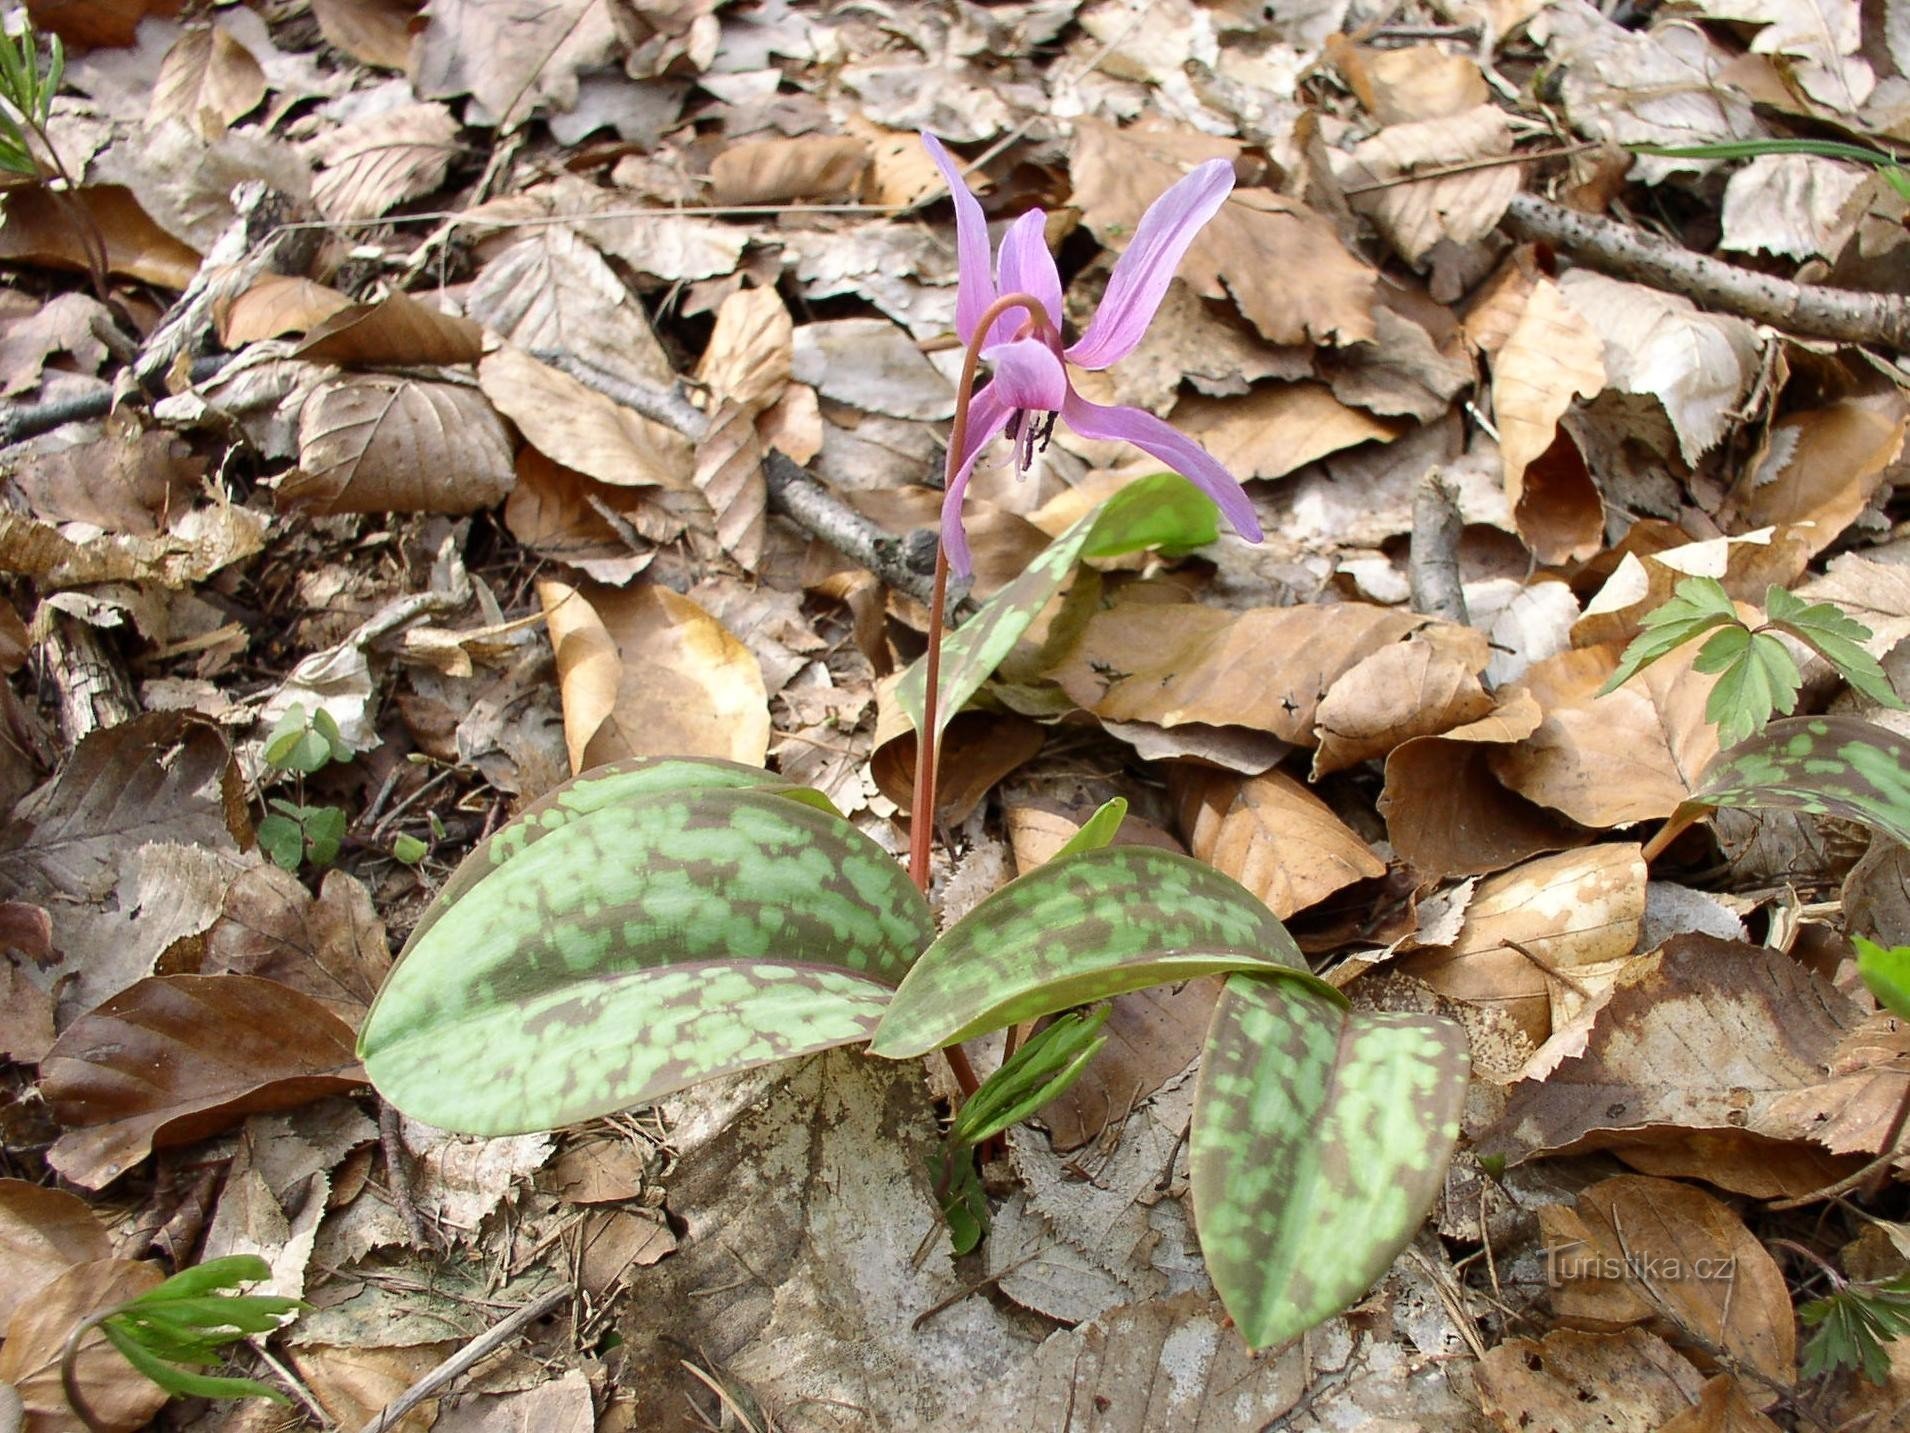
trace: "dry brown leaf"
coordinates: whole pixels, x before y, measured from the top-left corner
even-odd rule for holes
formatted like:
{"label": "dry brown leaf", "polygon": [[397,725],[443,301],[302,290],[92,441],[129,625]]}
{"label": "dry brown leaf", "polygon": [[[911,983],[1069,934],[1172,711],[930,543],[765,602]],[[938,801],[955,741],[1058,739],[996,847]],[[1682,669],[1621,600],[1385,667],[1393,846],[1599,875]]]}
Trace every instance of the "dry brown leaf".
{"label": "dry brown leaf", "polygon": [[1693,669],[1701,644],[1690,643],[1649,667],[1605,697],[1596,694],[1617,663],[1611,646],[1563,652],[1528,669],[1524,684],[1546,714],[1538,728],[1522,742],[1495,751],[1490,758],[1493,771],[1509,788],[1586,826],[1602,828],[1667,817],[1686,798],[1718,748],[1716,728],[1704,717],[1704,707],[1716,678]]}
{"label": "dry brown leaf", "polygon": [[[292,1354],[294,1366],[328,1416],[341,1428],[359,1428],[378,1419],[387,1406],[458,1347],[454,1342],[417,1345],[352,1347],[321,1344],[302,1345]],[[390,1422],[389,1433],[426,1433],[434,1426],[440,1404],[436,1398],[425,1400],[403,1418]]]}
{"label": "dry brown leaf", "polygon": [[1772,424],[1762,456],[1730,494],[1729,513],[1745,527],[1815,523],[1803,533],[1813,557],[1832,544],[1866,508],[1902,449],[1906,427],[1905,401],[1893,390],[1875,396],[1845,399],[1828,406],[1790,413]]}
{"label": "dry brown leaf", "polygon": [[12,1319],[19,1308],[31,1301],[45,1285],[74,1266],[111,1258],[112,1240],[107,1229],[79,1196],[15,1178],[0,1179],[0,1265],[6,1269],[6,1279],[0,1282],[0,1327]]}
{"label": "dry brown leaf", "polygon": [[1573,823],[1505,787],[1490,769],[1492,750],[1528,737],[1541,722],[1540,708],[1529,692],[1514,688],[1491,714],[1466,726],[1401,744],[1388,755],[1379,809],[1397,854],[1425,881],[1501,870],[1533,854],[1580,844],[1585,833]]}
{"label": "dry brown leaf", "polygon": [[[953,827],[964,821],[1000,781],[1037,756],[1045,740],[1043,727],[1018,716],[969,709],[953,719],[945,729],[937,761],[937,821]],[[901,809],[909,808],[915,770],[916,742],[911,735],[884,740],[880,727],[869,769],[880,791]],[[881,686],[884,712],[895,709],[892,679]]]}
{"label": "dry brown leaf", "polygon": [[[1761,604],[1771,583],[1788,588],[1804,570],[1810,554],[1808,528],[1766,528],[1748,533],[1683,544],[1651,553],[1626,552],[1571,629],[1575,646],[1629,641],[1639,633],[1643,618],[1671,599],[1679,582],[1691,576],[1716,578],[1734,599]],[[1862,561],[1848,556],[1838,562]],[[1868,622],[1862,613],[1851,613]]]}
{"label": "dry brown leaf", "polygon": [[311,8],[326,42],[365,65],[398,71],[407,68],[412,45],[411,23],[417,12],[416,0],[311,0]]}
{"label": "dry brown leaf", "polygon": [[1506,1433],[1580,1433],[1594,1425],[1604,1433],[1657,1433],[1669,1419],[1684,1412],[1698,1401],[1704,1380],[1696,1369],[1659,1337],[1634,1328],[1612,1336],[1557,1329],[1540,1340],[1513,1337],[1491,1350],[1473,1371],[1483,1410]]}
{"label": "dry brown leaf", "polygon": [[563,696],[566,740],[574,771],[635,755],[702,755],[762,766],[767,753],[770,719],[762,672],[753,654],[697,604],[663,587],[647,586],[624,591],[598,587],[575,588],[547,578],[536,585],[549,625]]}
{"label": "dry brown leaf", "polygon": [[88,433],[88,425],[74,425],[23,449],[10,476],[36,517],[50,523],[80,522],[110,533],[151,538],[164,530],[164,520],[187,507],[206,465],[193,455],[191,445],[173,433],[144,430],[135,419],[109,418],[105,436],[56,448],[52,444]]}
{"label": "dry brown leaf", "polygon": [[655,556],[653,545],[680,536],[685,523],[658,504],[653,490],[608,486],[556,464],[528,445],[517,456],[518,479],[504,507],[505,524],[518,541],[539,555],[574,566],[596,581],[622,586],[647,568]]}
{"label": "dry brown leaf", "polygon": [[221,344],[235,350],[262,339],[305,333],[338,312],[351,307],[351,301],[346,295],[308,279],[269,274],[261,276],[248,290],[217,311]]}
{"label": "dry brown leaf", "polygon": [[219,23],[188,28],[167,53],[154,84],[146,121],[150,125],[178,119],[209,139],[218,138],[226,128],[258,106],[266,96],[266,76],[251,52]]}
{"label": "dry brown leaf", "polygon": [[[1910,1023],[1886,1012],[1874,1013],[1842,1039],[1828,1062],[1828,1078],[1778,1101],[1773,1113],[1836,1153],[1878,1153],[1892,1125],[1910,1073]],[[1900,1168],[1910,1164],[1909,1157],[1896,1162]]]}
{"label": "dry brown leaf", "polygon": [[690,489],[693,466],[689,440],[598,394],[576,380],[507,346],[487,356],[479,367],[480,385],[500,413],[514,421],[528,442],[553,461],[596,480],[618,486],[655,486]]}
{"label": "dry brown leaf", "polygon": [[[1199,293],[1209,298],[1231,297],[1264,337],[1276,344],[1364,342],[1376,336],[1371,314],[1377,274],[1345,248],[1331,222],[1297,202],[1263,189],[1237,190],[1194,242],[1178,272]],[[1125,130],[1085,118],[1077,122],[1071,169],[1075,203],[1083,212],[1085,222],[1108,247],[1123,249],[1147,207],[1191,167],[1182,160],[1237,152],[1233,141],[1205,141],[1206,152],[1193,157],[1175,153],[1169,133]],[[1306,274],[1306,283],[1291,282],[1295,274]]]}
{"label": "dry brown leaf", "polygon": [[[1697,1404],[1663,1424],[1657,1433],[1781,1433],[1780,1427],[1759,1411],[1746,1395],[1744,1387],[1729,1374],[1720,1374],[1707,1381],[1701,1390]],[[1872,1425],[1878,1433],[1887,1433],[1883,1428]]]}
{"label": "dry brown leaf", "polygon": [[337,127],[312,144],[310,153],[320,169],[312,185],[313,202],[326,219],[343,223],[374,219],[401,203],[437,189],[458,149],[459,124],[446,107],[432,102],[407,105]]}
{"label": "dry brown leaf", "polygon": [[[0,1057],[24,1064],[37,1064],[55,1040],[55,1010],[51,994],[33,983],[12,956],[0,958]],[[19,903],[5,903],[17,909]]]}
{"label": "dry brown leaf", "polygon": [[642,308],[599,251],[567,225],[542,225],[489,261],[472,284],[465,302],[466,313],[526,353],[563,353],[632,382],[667,387],[674,383],[675,373]]}
{"label": "dry brown leaf", "polygon": [[[1431,423],[1447,413],[1455,396],[1476,382],[1478,374],[1463,339],[1447,314],[1431,312],[1416,302],[1413,312],[1402,311],[1405,301],[1389,289],[1374,310],[1376,341],[1322,354],[1320,366],[1337,399],[1374,413]],[[1423,319],[1430,322],[1442,334],[1438,343]]]}
{"label": "dry brown leaf", "polygon": [[293,358],[345,366],[410,366],[475,364],[482,355],[482,331],[478,323],[424,304],[397,290],[377,302],[353,305],[323,317],[291,352]]}
{"label": "dry brown leaf", "polygon": [[1468,56],[1428,44],[1410,45],[1394,49],[1370,49],[1353,45],[1340,35],[1328,37],[1327,50],[1363,105],[1384,125],[1454,117],[1487,102],[1490,92],[1476,62]]}
{"label": "dry brown leaf", "polygon": [[717,541],[746,571],[755,571],[761,562],[767,530],[767,488],[761,465],[768,453],[752,416],[746,407],[725,403],[712,414],[709,427],[698,446],[692,481],[705,497],[713,514]]}
{"label": "dry brown leaf", "polygon": [[1405,740],[1442,733],[1485,717],[1496,705],[1479,680],[1490,654],[1485,632],[1445,623],[1428,623],[1403,641],[1376,650],[1332,682],[1316,713],[1318,747],[1312,771],[1314,778],[1385,756]]}
{"label": "dry brown leaf", "polygon": [[717,204],[733,206],[784,203],[797,200],[820,202],[853,198],[871,159],[867,145],[859,138],[810,135],[797,138],[778,137],[729,145],[718,153],[709,167],[712,196]]}
{"label": "dry brown leaf", "polygon": [[[1727,1144],[1755,1147],[1809,1138],[1813,1133],[1785,1103],[1786,1097],[1817,1084],[1839,1041],[1862,1017],[1856,1005],[1824,980],[1777,952],[1690,934],[1668,942],[1660,952],[1630,963],[1592,1029],[1585,1055],[1565,1060],[1547,1079],[1514,1085],[1501,1121],[1480,1140],[1480,1152],[1522,1159],[1535,1154],[1642,1147],[1654,1150],[1656,1173],[1688,1174],[1737,1188],[1738,1167],[1717,1157]],[[1700,1149],[1685,1137],[1694,1130],[1715,1136]]]}
{"label": "dry brown leaf", "polygon": [[[1637,844],[1612,843],[1535,859],[1479,882],[1456,940],[1447,949],[1422,951],[1407,958],[1400,967],[1446,997],[1505,1010],[1535,1045],[1544,1043],[1557,1025],[1598,996],[1636,944],[1645,907],[1647,871]],[[1603,972],[1583,968],[1609,966]]]}
{"label": "dry brown leaf", "polygon": [[126,47],[134,44],[140,21],[149,15],[168,16],[178,13],[184,0],[32,0],[26,8],[34,23],[43,30],[61,36],[68,45],[80,47]]}
{"label": "dry brown leaf", "polygon": [[[109,271],[164,288],[183,290],[192,282],[200,266],[200,253],[158,227],[129,189],[118,185],[93,185],[82,188],[76,197],[105,237]],[[89,268],[90,251],[68,212],[45,189],[35,186],[13,189],[6,197],[6,223],[0,227],[0,261],[50,265],[83,273]]]}
{"label": "dry brown leaf", "polygon": [[1386,864],[1318,798],[1292,778],[1278,771],[1244,780],[1232,774],[1177,765],[1170,774],[1181,825],[1193,855],[1238,880],[1283,919],[1360,880],[1384,876]]}
{"label": "dry brown leaf", "polygon": [[1550,563],[1592,556],[1603,544],[1602,504],[1570,441],[1557,426],[1575,396],[1593,397],[1605,388],[1604,344],[1596,329],[1568,304],[1559,285],[1542,277],[1531,288],[1516,323],[1492,361],[1493,412],[1499,427],[1506,490],[1520,534],[1541,561]]}
{"label": "dry brown leaf", "polygon": [[69,1011],[86,1009],[146,974],[175,941],[193,938],[209,926],[238,859],[235,831],[249,837],[239,775],[217,730],[178,713],[152,713],[84,737],[56,779],[21,808],[0,838],[0,897],[36,903],[48,909],[62,963],[46,974],[45,984],[63,976],[62,998]]}
{"label": "dry brown leaf", "polygon": [[57,354],[65,354],[80,373],[95,374],[110,354],[110,344],[123,346],[123,337],[117,333],[110,312],[92,296],[76,292],[61,294],[41,304],[17,294],[6,295],[21,304],[17,311],[10,305],[0,320],[0,397],[15,397],[40,384],[47,360]]}
{"label": "dry brown leaf", "polygon": [[1393,124],[1355,146],[1340,176],[1352,208],[1369,216],[1399,254],[1417,267],[1436,243],[1470,244],[1495,229],[1511,199],[1522,186],[1523,169],[1516,163],[1489,166],[1417,181],[1405,180],[1414,172],[1511,155],[1512,137],[1506,112],[1488,101],[1459,114]]}
{"label": "dry brown leaf", "polygon": [[1325,455],[1366,442],[1390,442],[1404,431],[1404,423],[1379,417],[1341,401],[1325,383],[1306,381],[1292,384],[1264,385],[1239,398],[1187,398],[1175,407],[1175,426],[1194,438],[1237,479],[1282,477]]}
{"label": "dry brown leaf", "polygon": [[441,0],[433,5],[414,54],[416,92],[436,100],[471,94],[485,113],[485,121],[505,130],[515,129],[542,107],[568,111],[578,101],[578,71],[595,69],[611,62],[623,48],[614,14],[594,0]]}
{"label": "dry brown leaf", "polygon": [[939,170],[916,134],[894,132],[874,125],[851,121],[851,132],[867,140],[869,163],[864,188],[866,200],[874,205],[912,208],[940,194],[946,185]]}
{"label": "dry brown leaf", "polygon": [[[1703,1347],[1723,1350],[1730,1359],[1781,1386],[1796,1382],[1796,1329],[1787,1282],[1775,1261],[1727,1204],[1688,1184],[1636,1175],[1619,1175],[1584,1190],[1571,1208],[1559,1204],[1539,1210],[1555,1310],[1565,1322],[1643,1323],[1658,1317],[1667,1323],[1666,1337],[1695,1337]],[[1776,1397],[1766,1384],[1758,1384],[1764,1403]]]}
{"label": "dry brown leaf", "polygon": [[314,388],[299,411],[299,472],[285,479],[278,490],[281,504],[325,514],[348,512],[410,512],[471,513],[503,501],[514,480],[511,438],[484,395],[466,384],[425,381],[396,375],[358,374],[325,381]]}
{"label": "dry brown leaf", "polygon": [[[64,1343],[72,1329],[91,1314],[104,1312],[157,1286],[165,1278],[156,1264],[104,1257],[67,1270],[42,1289],[38,1297],[22,1305],[7,1324],[5,1342],[0,1347],[0,1379],[13,1385],[24,1406],[29,1433],[64,1433],[84,1427],[72,1411],[62,1388],[60,1372]],[[96,1328],[83,1339],[75,1361],[77,1382],[103,1433],[129,1433],[144,1426],[170,1400],[167,1393],[135,1370]]]}
{"label": "dry brown leaf", "polygon": [[176,590],[200,582],[221,569],[263,549],[270,520],[263,514],[221,502],[188,509],[174,516],[167,533],[154,537],[98,535],[76,541],[52,526],[16,512],[0,510],[0,569],[35,579],[44,591],[113,582],[153,582]]}
{"label": "dry brown leaf", "polygon": [[1425,621],[1415,615],[1362,604],[1314,605],[1233,612],[1192,603],[1164,605],[1128,600],[1092,616],[1073,650],[1050,673],[1075,703],[1105,719],[1150,721],[1171,727],[1186,722],[1244,726],[1269,732],[1297,745],[1312,745],[1317,707],[1334,681],[1374,651],[1400,640]]}
{"label": "dry brown leaf", "polygon": [[365,1083],[353,1052],[354,1032],[319,1001],[273,981],[244,975],[150,977],[130,987],[71,1024],[42,1063],[42,1088],[53,1114],[66,1128],[48,1158],[64,1177],[87,1188],[102,1188],[157,1147],[186,1144],[230,1126],[249,1113],[292,1108],[327,1094],[344,1092]]}
{"label": "dry brown leaf", "polygon": [[219,920],[206,935],[205,972],[229,972],[269,978],[314,997],[355,1030],[392,961],[384,926],[374,910],[369,892],[356,878],[337,870],[327,872],[316,900],[296,877],[272,864],[263,864],[245,872],[227,890]]}
{"label": "dry brown leaf", "polygon": [[780,400],[790,378],[793,356],[793,322],[773,287],[766,286],[733,293],[719,306],[715,327],[697,371],[698,380],[708,387],[718,402],[698,448],[693,481],[710,502],[718,543],[749,571],[760,563],[766,531],[767,489],[761,466],[767,452],[755,417]]}

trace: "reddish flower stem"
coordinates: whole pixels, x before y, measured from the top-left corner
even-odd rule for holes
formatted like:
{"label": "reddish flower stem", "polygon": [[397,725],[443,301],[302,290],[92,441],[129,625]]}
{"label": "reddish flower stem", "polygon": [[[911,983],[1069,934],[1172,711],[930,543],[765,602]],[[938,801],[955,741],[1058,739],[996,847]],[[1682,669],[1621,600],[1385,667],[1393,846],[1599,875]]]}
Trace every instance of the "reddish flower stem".
{"label": "reddish flower stem", "polygon": [[[918,731],[909,833],[909,876],[925,896],[928,890],[939,751],[938,707],[941,651],[949,569],[945,544],[938,543],[929,618],[922,718]],[[1023,309],[1038,329],[1050,321],[1038,300],[1026,293],[1013,293],[1001,296],[982,313],[965,348],[945,466],[945,482],[952,487],[959,472],[967,437],[969,414],[982,345],[996,319],[1015,308]],[[973,1094],[980,1084],[961,1046],[953,1045],[945,1052],[964,1096]]]}

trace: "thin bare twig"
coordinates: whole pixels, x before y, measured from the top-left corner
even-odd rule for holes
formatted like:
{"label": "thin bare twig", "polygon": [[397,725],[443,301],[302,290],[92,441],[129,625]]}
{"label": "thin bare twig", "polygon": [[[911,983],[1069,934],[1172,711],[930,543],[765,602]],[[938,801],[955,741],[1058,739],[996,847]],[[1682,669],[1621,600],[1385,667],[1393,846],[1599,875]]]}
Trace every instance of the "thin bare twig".
{"label": "thin bare twig", "polygon": [[574,1297],[576,1288],[566,1283],[519,1307],[515,1312],[428,1371],[361,1428],[358,1433],[383,1433],[415,1406],[473,1367],[494,1351],[508,1342],[534,1321],[550,1313]]}
{"label": "thin bare twig", "polygon": [[1795,334],[1852,343],[1881,345],[1897,350],[1910,349],[1910,301],[1904,297],[1801,284],[1747,270],[1688,250],[1606,218],[1576,213],[1530,194],[1515,195],[1507,209],[1504,225],[1520,237],[1546,241],[1582,263],[1622,278],[1636,280]]}

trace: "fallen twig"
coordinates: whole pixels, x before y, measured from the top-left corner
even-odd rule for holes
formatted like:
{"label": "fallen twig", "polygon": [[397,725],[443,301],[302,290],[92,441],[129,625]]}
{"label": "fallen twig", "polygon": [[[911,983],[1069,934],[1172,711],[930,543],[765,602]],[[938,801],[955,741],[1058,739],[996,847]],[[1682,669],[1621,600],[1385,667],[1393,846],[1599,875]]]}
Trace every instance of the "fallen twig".
{"label": "fallen twig", "polygon": [[1910,350],[1910,303],[1904,297],[1801,284],[1758,273],[1693,252],[1606,218],[1577,213],[1528,194],[1518,194],[1507,208],[1504,225],[1521,237],[1545,241],[1586,264],[1622,278],[1636,280],[1798,335]]}
{"label": "fallen twig", "polygon": [[575,1286],[566,1284],[522,1305],[515,1312],[428,1371],[361,1428],[358,1433],[383,1433],[414,1407],[508,1342],[529,1324],[551,1312],[575,1296]]}

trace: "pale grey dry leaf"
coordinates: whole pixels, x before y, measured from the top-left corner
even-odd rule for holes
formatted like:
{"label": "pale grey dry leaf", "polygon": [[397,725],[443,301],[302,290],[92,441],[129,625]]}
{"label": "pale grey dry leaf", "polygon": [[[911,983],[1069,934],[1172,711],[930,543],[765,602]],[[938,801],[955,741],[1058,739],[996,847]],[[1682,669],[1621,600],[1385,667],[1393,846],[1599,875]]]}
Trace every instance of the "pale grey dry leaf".
{"label": "pale grey dry leaf", "polygon": [[253,1162],[253,1145],[244,1140],[230,1168],[204,1239],[201,1261],[236,1255],[253,1255],[264,1259],[271,1271],[268,1279],[247,1291],[293,1298],[304,1298],[307,1273],[320,1220],[325,1212],[332,1181],[325,1172],[314,1172],[286,1194],[291,1203],[283,1204]]}
{"label": "pale grey dry leaf", "polygon": [[1346,189],[1385,184],[1348,197],[1354,208],[1369,216],[1402,256],[1416,266],[1441,239],[1465,245],[1493,230],[1523,182],[1521,165],[1509,163],[1419,181],[1403,182],[1413,172],[1511,154],[1512,136],[1505,111],[1494,104],[1484,104],[1459,116],[1392,125],[1356,146],[1338,176]]}
{"label": "pale grey dry leaf", "polygon": [[806,325],[795,330],[792,377],[815,388],[824,397],[876,414],[906,420],[944,420],[954,415],[954,386],[934,367],[902,329],[882,319],[841,319]]}
{"label": "pale grey dry leaf", "polygon": [[401,202],[432,192],[443,180],[448,165],[458,151],[458,124],[445,105],[421,102],[343,125],[311,144],[308,152],[321,169],[313,185],[313,200],[323,217],[341,223],[374,219]]}
{"label": "pale grey dry leaf", "polygon": [[267,87],[264,73],[250,51],[225,28],[216,23],[189,29],[167,54],[153,89],[147,122],[158,123],[170,119],[184,122],[209,139],[217,139],[228,126],[252,110],[264,99]]}
{"label": "pale grey dry leaf", "polygon": [[40,383],[45,363],[56,354],[64,354],[79,372],[96,374],[114,346],[124,349],[127,340],[115,330],[112,316],[96,298],[74,291],[56,296],[42,305],[19,295],[20,309],[9,308],[0,318],[0,397],[11,398],[29,391]]}
{"label": "pale grey dry leaf", "polygon": [[1695,9],[1710,19],[1747,22],[1759,26],[1749,45],[1753,53],[1784,57],[1788,73],[1815,102],[1853,116],[1869,97],[1877,79],[1871,67],[1858,53],[1862,41],[1861,0],[1695,0]]}
{"label": "pale grey dry leaf", "polygon": [[542,1133],[484,1139],[445,1131],[406,1117],[401,1124],[402,1141],[417,1170],[413,1197],[422,1215],[459,1242],[475,1242],[481,1222],[522,1184],[543,1167],[555,1147],[555,1135]]}
{"label": "pale grey dry leaf", "polygon": [[1853,236],[1878,185],[1875,169],[1812,155],[1762,155],[1735,171],[1726,185],[1719,249],[1746,253],[1760,251],[1806,261],[1819,257],[1834,263]]}
{"label": "pale grey dry leaf", "polygon": [[542,225],[489,261],[473,282],[465,300],[465,312],[523,351],[563,353],[638,385],[672,386],[676,375],[643,310],[600,253],[568,226]]}
{"label": "pale grey dry leaf", "polygon": [[122,184],[131,190],[141,209],[165,232],[203,254],[210,251],[235,218],[231,192],[240,183],[256,179],[301,205],[313,188],[309,165],[293,146],[248,127],[229,131],[210,141],[177,120],[125,132],[96,161],[95,183]]}
{"label": "pale grey dry leaf", "polygon": [[348,512],[430,512],[465,514],[495,505],[506,497],[515,479],[511,438],[485,395],[468,385],[380,374],[359,374],[321,383],[306,400],[300,412],[299,473],[285,479],[280,489],[281,502],[325,514]]}
{"label": "pale grey dry leaf", "polygon": [[417,93],[436,100],[470,94],[482,109],[470,116],[472,122],[513,130],[545,107],[568,111],[577,99],[579,71],[597,68],[614,59],[621,45],[611,7],[592,0],[435,0],[414,52]]}
{"label": "pale grey dry leaf", "polygon": [[219,918],[207,934],[204,973],[229,972],[268,977],[315,996],[356,1029],[392,959],[384,927],[362,882],[341,871],[328,871],[316,900],[297,877],[268,862],[245,872],[224,892]]}
{"label": "pale grey dry leaf", "polygon": [[489,1394],[468,1398],[440,1416],[433,1426],[433,1433],[592,1433],[597,1426],[589,1380],[581,1369],[573,1369],[562,1376],[529,1389],[500,1394]]}
{"label": "pale grey dry leaf", "polygon": [[746,229],[694,217],[656,217],[626,215],[614,218],[585,219],[579,230],[605,253],[629,263],[636,271],[674,284],[733,273],[751,237]]}

